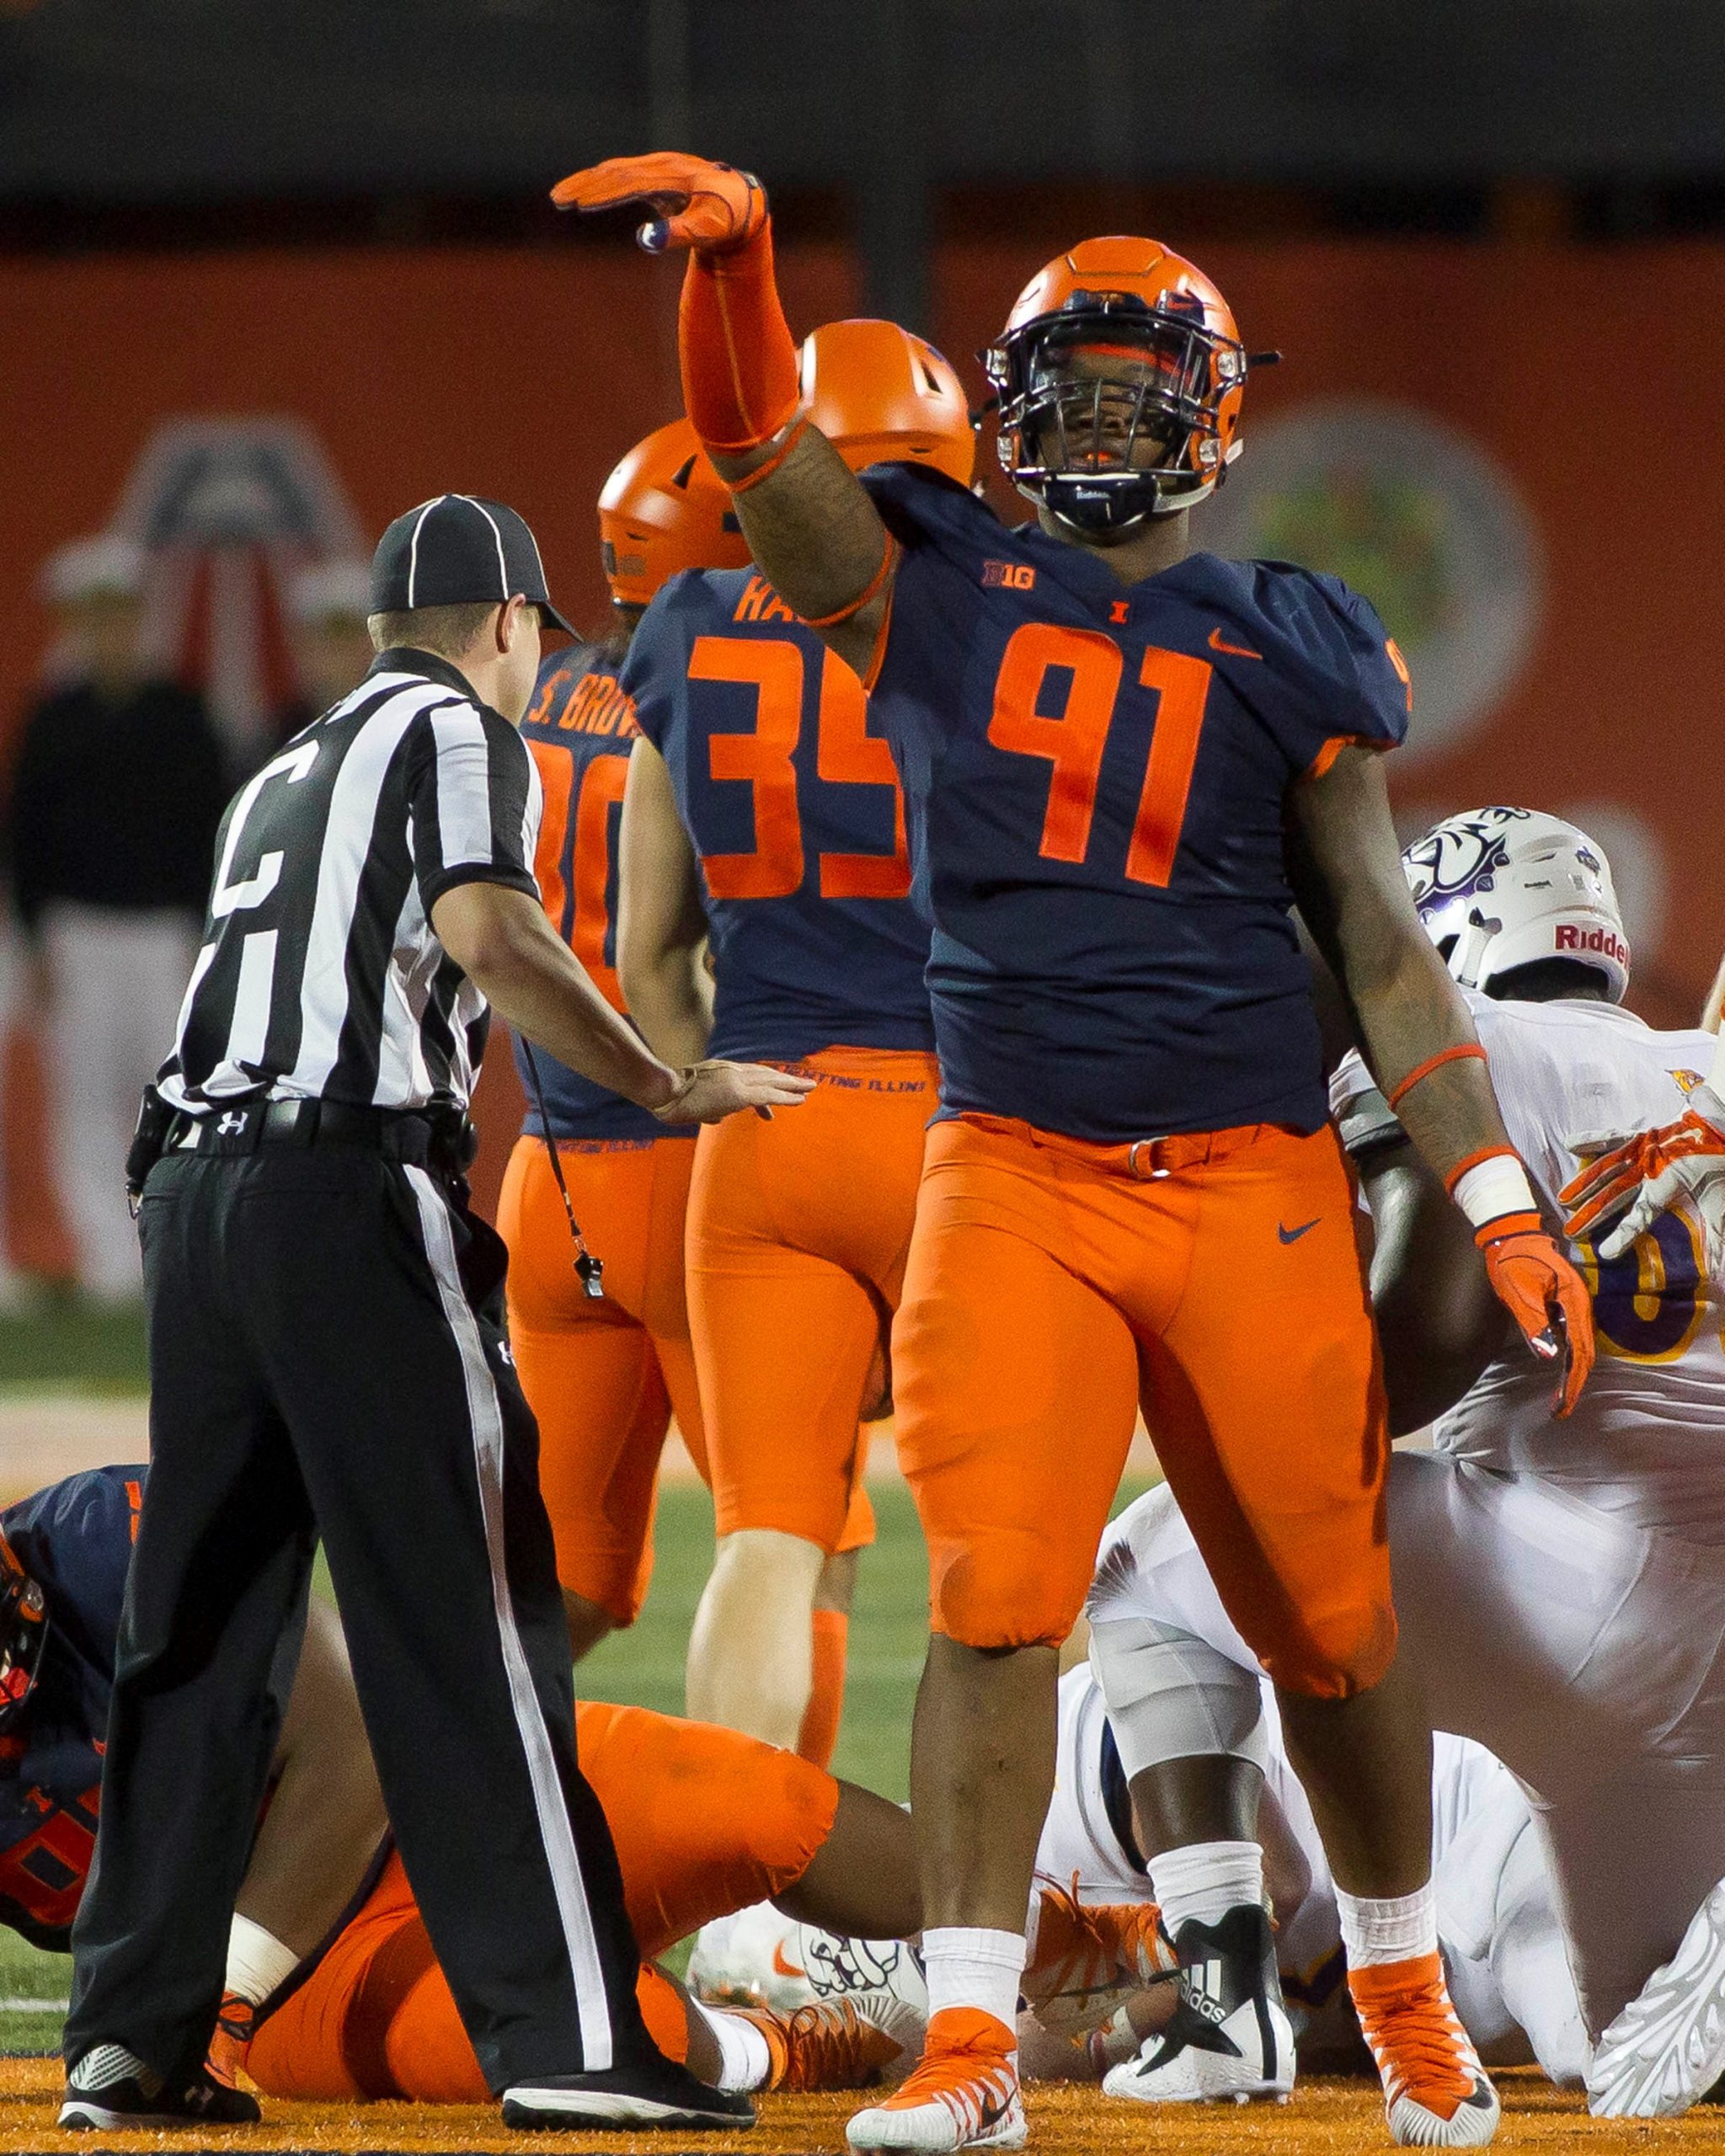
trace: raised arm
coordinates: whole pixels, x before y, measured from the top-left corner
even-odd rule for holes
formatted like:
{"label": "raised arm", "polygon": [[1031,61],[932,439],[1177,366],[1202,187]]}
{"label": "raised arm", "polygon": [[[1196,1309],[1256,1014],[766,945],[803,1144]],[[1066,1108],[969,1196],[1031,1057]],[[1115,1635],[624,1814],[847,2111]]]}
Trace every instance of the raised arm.
{"label": "raised arm", "polygon": [[640,202],[654,211],[638,235],[646,251],[689,250],[679,316],[679,348],[686,413],[732,496],[754,559],[788,606],[865,678],[888,614],[897,551],[873,504],[852,472],[802,411],[797,354],[777,290],[766,199],[758,180],[730,167],[676,152],[610,160],[569,176],[552,191],[558,205],[595,213]]}
{"label": "raised arm", "polygon": [[1306,780],[1294,791],[1289,862],[1304,919],[1341,986],[1370,1069],[1417,1149],[1471,1222],[1493,1287],[1536,1353],[1552,1360],[1568,1351],[1558,1412],[1572,1408],[1594,1360],[1590,1304],[1582,1279],[1545,1230],[1525,1170],[1510,1145],[1466,1006],[1418,920],[1401,868],[1378,752],[1360,746],[1343,750],[1323,776]]}
{"label": "raised arm", "polygon": [[632,749],[621,824],[618,879],[617,968],[626,1003],[639,1029],[654,1051],[675,1065],[699,1061],[705,1054],[712,1025],[712,980],[703,959],[707,925],[701,903],[698,870],[692,846],[681,822],[665,761],[655,746],[644,737]]}

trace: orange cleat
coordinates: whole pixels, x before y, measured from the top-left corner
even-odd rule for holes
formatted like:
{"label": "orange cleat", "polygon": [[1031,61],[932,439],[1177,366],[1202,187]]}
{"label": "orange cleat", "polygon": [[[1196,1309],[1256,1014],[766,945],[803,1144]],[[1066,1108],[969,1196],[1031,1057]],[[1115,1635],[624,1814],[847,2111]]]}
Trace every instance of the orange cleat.
{"label": "orange cleat", "polygon": [[921,2028],[921,2018],[884,1993],[857,2001],[849,1997],[813,2001],[784,2015],[759,2008],[737,2009],[763,2033],[771,2055],[768,2089],[790,2092],[853,2089],[873,2086],[912,2049]]}
{"label": "orange cleat", "polygon": [[1439,1955],[1434,1952],[1413,1959],[1350,1971],[1348,1982],[1362,2031],[1379,2068],[1392,2138],[1403,2146],[1482,2146],[1493,2138],[1499,2115],[1498,2100],[1449,1999]]}
{"label": "orange cleat", "polygon": [[847,2126],[847,2142],[853,2151],[909,2150],[943,2156],[965,2148],[1021,2148],[1028,2132],[1019,2084],[1015,2032],[986,2013],[965,2007],[943,2009],[930,2020],[922,2058],[907,2080],[885,2102],[856,2114]]}
{"label": "orange cleat", "polygon": [[1106,2022],[1124,1995],[1178,1975],[1178,1957],[1161,1931],[1159,1910],[1153,1903],[1086,1905],[1078,1899],[1078,1874],[1068,1889],[1039,1876],[1039,1901],[1033,1951],[1021,1983],[1024,2000],[1044,2027],[1056,2034],[1079,2036]]}

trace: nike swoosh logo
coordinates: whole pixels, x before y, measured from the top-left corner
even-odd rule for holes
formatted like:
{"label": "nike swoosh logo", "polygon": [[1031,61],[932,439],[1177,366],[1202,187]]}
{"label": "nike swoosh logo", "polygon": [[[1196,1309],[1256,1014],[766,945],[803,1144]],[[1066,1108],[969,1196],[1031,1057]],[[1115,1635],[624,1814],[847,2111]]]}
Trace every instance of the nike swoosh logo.
{"label": "nike swoosh logo", "polygon": [[1284,1246],[1295,1243],[1319,1224],[1319,1218],[1315,1219],[1291,1230],[1278,1222],[1278,1234],[1279,1241]]}
{"label": "nike swoosh logo", "polygon": [[1208,640],[1210,647],[1218,652],[1261,661],[1263,654],[1249,648],[1230,643],[1224,639],[1220,628],[1213,629]]}
{"label": "nike swoosh logo", "polygon": [[804,1969],[789,1962],[783,1955],[782,1942],[775,1942],[772,1959],[772,1973],[790,1979],[804,1978],[807,1975]]}

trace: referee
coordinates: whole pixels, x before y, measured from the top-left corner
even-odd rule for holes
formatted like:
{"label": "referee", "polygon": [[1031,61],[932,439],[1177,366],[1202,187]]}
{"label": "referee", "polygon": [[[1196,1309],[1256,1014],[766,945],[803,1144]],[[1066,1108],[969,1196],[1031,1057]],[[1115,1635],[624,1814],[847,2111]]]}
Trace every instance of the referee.
{"label": "referee", "polygon": [[611,1010],[545,918],[532,872],[542,794],[518,732],[539,664],[542,622],[561,629],[528,526],[501,504],[446,494],[395,520],[373,558],[370,629],[380,654],[361,686],[296,738],[236,796],[222,825],[205,936],[159,1086],[162,1146],[139,1209],[150,1333],[152,1464],[121,1626],[94,1866],[77,1922],[62,2125],[105,2129],[255,2120],[258,2106],[206,2072],[235,1898],[262,1805],[316,1541],[323,1541],[385,1798],[409,1875],[481,2066],[510,2124],[734,2124],[753,2115],[658,2054],[634,2002],[638,1964],[607,1824],[576,1764],[568,1636],[537,1472],[537,1433],[500,1329],[503,1245],[466,1207],[469,1102],[492,1003],[560,1061],[678,1123],[797,1101],[808,1082],[765,1068],[713,1062],[673,1071]]}

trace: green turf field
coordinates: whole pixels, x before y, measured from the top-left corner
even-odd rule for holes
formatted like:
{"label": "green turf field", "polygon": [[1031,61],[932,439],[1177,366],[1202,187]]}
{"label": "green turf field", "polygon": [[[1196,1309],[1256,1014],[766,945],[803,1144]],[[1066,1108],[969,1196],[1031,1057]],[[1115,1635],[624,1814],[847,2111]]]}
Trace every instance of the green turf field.
{"label": "green turf field", "polygon": [[69,1291],[45,1288],[38,1302],[26,1313],[0,1315],[0,1392],[67,1389],[87,1395],[137,1396],[147,1390],[147,1371],[142,1304],[115,1310],[95,1309]]}

